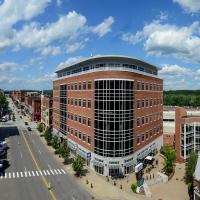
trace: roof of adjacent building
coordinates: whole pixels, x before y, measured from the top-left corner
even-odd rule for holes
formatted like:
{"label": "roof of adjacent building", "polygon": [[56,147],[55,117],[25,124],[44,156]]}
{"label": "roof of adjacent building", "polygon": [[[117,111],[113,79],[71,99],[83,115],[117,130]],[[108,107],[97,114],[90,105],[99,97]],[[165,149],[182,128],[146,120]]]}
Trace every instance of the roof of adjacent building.
{"label": "roof of adjacent building", "polygon": [[63,66],[59,69],[56,70],[55,73],[61,72],[67,69],[72,68],[76,66],[80,66],[90,64],[93,62],[95,63],[98,62],[110,62],[108,61],[114,62],[112,61],[119,62],[125,62],[132,63],[140,65],[144,65],[152,69],[160,70],[160,68],[143,60],[134,57],[119,55],[100,55],[98,56],[94,56],[86,58],[78,62],[64,66]]}
{"label": "roof of adjacent building", "polygon": [[194,175],[196,180],[199,181],[200,181],[200,153],[198,153],[198,158],[195,170],[195,174]]}

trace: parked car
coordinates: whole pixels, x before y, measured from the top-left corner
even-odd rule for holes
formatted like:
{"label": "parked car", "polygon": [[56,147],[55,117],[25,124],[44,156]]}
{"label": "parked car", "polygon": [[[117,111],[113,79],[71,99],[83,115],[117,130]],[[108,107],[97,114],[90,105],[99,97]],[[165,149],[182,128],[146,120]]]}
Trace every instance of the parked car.
{"label": "parked car", "polygon": [[25,125],[28,125],[28,122],[25,122]]}
{"label": "parked car", "polygon": [[29,126],[27,129],[28,131],[32,131],[32,130]]}
{"label": "parked car", "polygon": [[8,166],[9,168],[9,162],[8,161],[4,159],[5,160],[0,160],[0,170],[5,170]]}
{"label": "parked car", "polygon": [[8,146],[6,141],[0,141],[0,149],[4,150],[7,149]]}
{"label": "parked car", "polygon": [[0,157],[4,156],[6,153],[6,151],[2,149],[0,149]]}

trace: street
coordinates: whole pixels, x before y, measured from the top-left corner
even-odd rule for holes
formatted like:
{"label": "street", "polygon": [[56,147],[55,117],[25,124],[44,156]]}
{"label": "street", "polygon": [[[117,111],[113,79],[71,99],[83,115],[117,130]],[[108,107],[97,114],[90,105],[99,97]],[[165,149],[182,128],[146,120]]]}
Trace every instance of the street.
{"label": "street", "polygon": [[[16,121],[9,121],[0,125],[0,139],[5,139],[8,143],[9,148],[7,151],[7,156],[6,156],[9,161],[10,165],[5,171],[1,172],[0,177],[0,192],[1,196],[0,199],[5,200],[36,200],[40,199],[45,200],[87,200],[92,199],[92,196],[81,188],[76,182],[71,175],[70,175],[64,170],[62,165],[55,160],[52,155],[47,149],[42,142],[36,130],[36,125],[32,122],[28,122],[30,127],[31,127],[32,131],[28,131],[24,123],[24,120],[20,118],[15,110]],[[17,108],[12,107],[11,106],[12,110]]]}

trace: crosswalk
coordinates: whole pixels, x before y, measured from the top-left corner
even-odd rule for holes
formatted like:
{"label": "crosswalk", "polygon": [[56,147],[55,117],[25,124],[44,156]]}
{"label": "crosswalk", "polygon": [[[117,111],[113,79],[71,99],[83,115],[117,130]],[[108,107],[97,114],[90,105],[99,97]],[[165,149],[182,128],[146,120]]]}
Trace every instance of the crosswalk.
{"label": "crosswalk", "polygon": [[13,172],[4,172],[6,173],[1,172],[0,175],[0,180],[3,179],[10,179],[21,178],[36,177],[43,176],[60,175],[65,175],[66,173],[67,172],[63,169],[47,169],[45,170],[39,170],[35,171],[29,170],[29,171]]}

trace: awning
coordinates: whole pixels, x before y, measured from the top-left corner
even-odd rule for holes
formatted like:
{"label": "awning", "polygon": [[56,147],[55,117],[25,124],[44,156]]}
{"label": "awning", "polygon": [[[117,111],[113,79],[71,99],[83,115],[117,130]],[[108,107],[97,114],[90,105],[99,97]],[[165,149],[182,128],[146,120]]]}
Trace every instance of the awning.
{"label": "awning", "polygon": [[111,169],[120,169],[122,167],[119,165],[109,165],[108,167]]}
{"label": "awning", "polygon": [[132,161],[125,163],[124,166],[127,167],[136,165],[136,163],[133,159]]}
{"label": "awning", "polygon": [[104,164],[95,160],[92,161],[93,165],[101,167],[105,166],[104,165]]}

